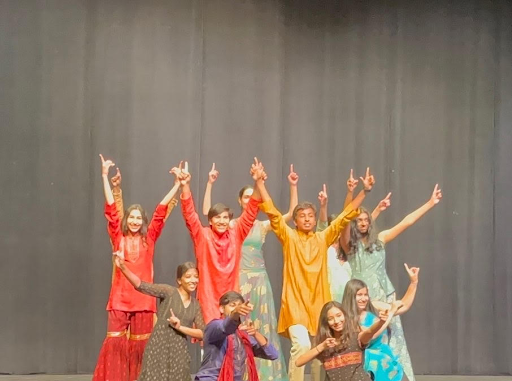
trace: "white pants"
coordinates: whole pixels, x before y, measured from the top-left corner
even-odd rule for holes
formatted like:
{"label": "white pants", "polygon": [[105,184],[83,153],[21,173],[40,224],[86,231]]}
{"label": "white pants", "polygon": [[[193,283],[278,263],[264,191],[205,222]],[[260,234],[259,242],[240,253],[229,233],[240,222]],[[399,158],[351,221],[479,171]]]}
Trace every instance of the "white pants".
{"label": "white pants", "polygon": [[[304,375],[305,367],[296,367],[295,361],[303,354],[311,349],[311,340],[307,328],[302,325],[293,325],[288,328],[288,333],[292,344],[290,354],[290,358],[288,374],[290,381],[304,381]],[[325,372],[322,372],[321,362],[315,359],[311,363],[311,381],[322,381],[325,377]]]}

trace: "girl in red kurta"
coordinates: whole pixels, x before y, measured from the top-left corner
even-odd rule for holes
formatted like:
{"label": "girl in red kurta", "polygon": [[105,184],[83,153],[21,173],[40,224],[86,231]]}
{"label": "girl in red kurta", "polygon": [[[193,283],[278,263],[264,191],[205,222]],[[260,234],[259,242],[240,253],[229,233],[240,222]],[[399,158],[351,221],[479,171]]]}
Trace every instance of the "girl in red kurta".
{"label": "girl in red kurta", "polygon": [[[241,256],[241,248],[244,241],[251,229],[257,216],[260,199],[256,186],[247,207],[231,227],[229,223],[232,217],[232,212],[228,207],[222,204],[217,204],[210,208],[208,215],[209,227],[203,227],[196,212],[190,189],[191,176],[188,172],[186,163],[186,169],[180,172],[180,181],[182,188],[181,200],[182,212],[193,242],[198,268],[201,275],[201,281],[198,286],[197,296],[202,308],[204,319],[206,324],[214,319],[221,318],[217,302],[223,294],[231,290],[239,290],[239,268]],[[256,160],[251,169],[251,174],[255,182],[263,181],[263,166]]]}
{"label": "girl in red kurta", "polygon": [[[153,328],[153,315],[156,310],[155,298],[137,292],[121,273],[119,269],[115,270],[109,300],[107,305],[108,317],[107,335],[102,346],[92,381],[133,381],[137,379],[140,370],[144,348]],[[100,155],[102,162],[102,177],[106,202],[105,207],[105,216],[108,222],[108,231],[114,251],[120,252],[128,268],[140,278],[148,282],[153,282],[153,262],[154,246],[163,228],[169,202],[176,193],[179,187],[179,182],[175,182],[174,186],[157,207],[149,224],[145,212],[140,205],[136,204],[129,207],[121,220],[117,211],[108,179],[109,168],[115,165],[111,160],[106,160]],[[128,338],[128,327],[130,332]]]}

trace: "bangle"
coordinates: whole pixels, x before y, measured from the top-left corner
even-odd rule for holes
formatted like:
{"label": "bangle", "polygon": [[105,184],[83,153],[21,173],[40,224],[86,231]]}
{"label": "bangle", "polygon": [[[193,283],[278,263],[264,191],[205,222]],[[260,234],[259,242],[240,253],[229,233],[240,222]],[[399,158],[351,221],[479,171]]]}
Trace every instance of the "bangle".
{"label": "bangle", "polygon": [[319,354],[320,353],[322,352],[318,349],[318,344],[315,348]]}
{"label": "bangle", "polygon": [[371,192],[371,189],[363,189],[365,193],[367,193]]}

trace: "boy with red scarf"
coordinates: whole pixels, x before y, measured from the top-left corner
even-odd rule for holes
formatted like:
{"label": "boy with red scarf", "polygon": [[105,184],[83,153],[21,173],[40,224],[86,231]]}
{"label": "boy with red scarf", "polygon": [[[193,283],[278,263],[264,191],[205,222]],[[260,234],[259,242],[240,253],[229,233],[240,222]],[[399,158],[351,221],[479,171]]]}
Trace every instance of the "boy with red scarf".
{"label": "boy with red scarf", "polygon": [[256,331],[251,321],[245,321],[242,325],[241,318],[252,312],[253,306],[238,293],[234,291],[228,291],[219,300],[221,319],[216,319],[208,323],[204,331],[204,356],[202,364],[195,377],[195,381],[259,381],[254,359],[255,356],[263,359],[274,360],[278,358],[278,352],[264,336]]}

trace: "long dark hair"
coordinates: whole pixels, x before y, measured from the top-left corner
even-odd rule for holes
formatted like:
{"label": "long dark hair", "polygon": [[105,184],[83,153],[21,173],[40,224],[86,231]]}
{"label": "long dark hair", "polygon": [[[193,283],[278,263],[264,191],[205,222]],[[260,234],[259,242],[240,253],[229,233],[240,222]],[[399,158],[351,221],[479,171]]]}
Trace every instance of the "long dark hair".
{"label": "long dark hair", "polygon": [[149,223],[147,215],[145,211],[140,204],[133,204],[124,213],[121,225],[122,234],[125,236],[129,235],[129,230],[127,220],[132,210],[137,210],[141,213],[142,219],[142,224],[140,229],[138,232],[142,237],[144,245],[146,244],[147,231]]}
{"label": "long dark hair", "polygon": [[375,250],[380,250],[383,248],[383,244],[378,238],[378,234],[375,228],[373,220],[370,213],[367,209],[360,207],[361,212],[359,215],[363,214],[367,214],[369,222],[368,230],[369,231],[365,234],[360,233],[357,227],[357,218],[352,220],[350,224],[350,237],[349,246],[350,250],[347,254],[351,255],[357,253],[359,243],[366,235],[367,241],[364,248],[367,252],[371,253]]}
{"label": "long dark hair", "polygon": [[[351,279],[345,286],[344,292],[341,305],[348,315],[345,315],[346,321],[349,320],[354,324],[360,325],[360,316],[361,312],[357,305],[356,296],[358,291],[364,288],[368,289],[366,283],[361,280],[357,279]],[[366,311],[370,312],[376,316],[379,316],[379,313],[372,304],[369,296]]]}
{"label": "long dark hair", "polygon": [[[337,245],[336,249],[337,253],[337,259],[345,262],[349,259],[347,259],[347,255],[343,249],[341,244],[339,242],[343,235],[343,231],[337,239],[338,244]],[[332,214],[328,216],[328,225],[330,226],[332,222],[332,221],[336,219],[338,215],[336,214]]]}
{"label": "long dark hair", "polygon": [[344,326],[342,331],[338,348],[342,350],[347,348],[349,346],[350,342],[359,332],[359,326],[352,323],[348,318],[347,314],[341,304],[336,301],[330,301],[324,305],[320,313],[317,331],[314,341],[317,346],[328,338],[334,338],[334,332],[329,326],[327,314],[333,308],[339,309],[343,314],[345,318]]}

